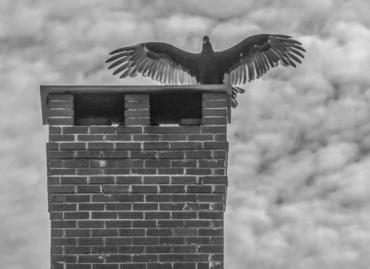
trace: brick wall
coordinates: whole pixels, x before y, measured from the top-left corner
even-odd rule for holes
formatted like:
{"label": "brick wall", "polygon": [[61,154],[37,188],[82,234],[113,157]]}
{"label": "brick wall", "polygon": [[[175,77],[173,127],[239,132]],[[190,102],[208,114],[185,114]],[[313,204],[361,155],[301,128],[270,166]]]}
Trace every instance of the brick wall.
{"label": "brick wall", "polygon": [[226,140],[227,100],[227,93],[203,93],[202,125],[198,126],[178,126],[172,127],[150,126],[149,94],[125,94],[125,126],[73,126],[73,94],[49,94],[48,105],[49,140],[47,146],[49,211],[51,222],[51,268],[70,269],[134,269],[178,269],[183,268],[196,269],[223,268],[224,253],[223,222],[226,196],[227,176],[227,156],[228,144]]}

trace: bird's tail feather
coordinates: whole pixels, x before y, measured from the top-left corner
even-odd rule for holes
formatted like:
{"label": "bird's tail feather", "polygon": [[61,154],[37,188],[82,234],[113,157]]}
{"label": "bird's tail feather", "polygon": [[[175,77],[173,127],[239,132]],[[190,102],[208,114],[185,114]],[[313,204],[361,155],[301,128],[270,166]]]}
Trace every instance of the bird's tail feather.
{"label": "bird's tail feather", "polygon": [[238,103],[236,99],[237,98],[237,94],[243,94],[245,91],[245,89],[239,87],[233,86],[230,88],[232,89],[231,96],[231,105],[234,109],[238,104]]}

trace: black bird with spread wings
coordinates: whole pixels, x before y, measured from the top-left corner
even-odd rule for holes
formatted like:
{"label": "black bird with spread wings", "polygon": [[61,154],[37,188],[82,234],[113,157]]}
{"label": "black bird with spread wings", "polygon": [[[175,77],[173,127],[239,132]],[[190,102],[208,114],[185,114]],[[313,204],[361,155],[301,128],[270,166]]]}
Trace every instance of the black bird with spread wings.
{"label": "black bird with spread wings", "polygon": [[114,50],[110,53],[111,57],[105,62],[110,64],[108,69],[116,68],[112,75],[120,74],[120,78],[133,77],[140,73],[144,76],[149,77],[164,84],[179,84],[183,85],[196,84],[226,84],[232,87],[232,104],[234,108],[237,104],[236,99],[236,93],[243,93],[244,90],[236,86],[249,82],[260,77],[270,69],[279,65],[296,67],[296,63],[301,63],[301,59],[305,50],[300,42],[287,35],[271,34],[260,34],[258,35],[250,36],[234,46],[224,51],[214,51],[208,36],[203,36],[203,44],[202,51],[198,54],[187,52],[167,43],[157,42],[153,42],[141,43],[134,46],[125,47]]}

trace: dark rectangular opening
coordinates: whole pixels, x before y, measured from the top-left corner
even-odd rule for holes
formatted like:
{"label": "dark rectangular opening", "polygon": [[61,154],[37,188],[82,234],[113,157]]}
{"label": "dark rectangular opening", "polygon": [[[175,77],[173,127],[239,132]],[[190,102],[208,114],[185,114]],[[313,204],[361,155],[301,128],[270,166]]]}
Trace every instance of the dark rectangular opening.
{"label": "dark rectangular opening", "polygon": [[109,93],[111,92],[104,93],[98,92],[100,93],[79,93],[74,95],[74,117],[75,125],[106,125],[119,124],[124,122],[124,95],[121,93]]}
{"label": "dark rectangular opening", "polygon": [[169,93],[159,93],[150,95],[150,117],[151,125],[157,126],[158,125],[174,124],[177,125],[199,125],[201,120],[202,102],[202,94],[195,92],[180,92],[176,93],[173,92]]}

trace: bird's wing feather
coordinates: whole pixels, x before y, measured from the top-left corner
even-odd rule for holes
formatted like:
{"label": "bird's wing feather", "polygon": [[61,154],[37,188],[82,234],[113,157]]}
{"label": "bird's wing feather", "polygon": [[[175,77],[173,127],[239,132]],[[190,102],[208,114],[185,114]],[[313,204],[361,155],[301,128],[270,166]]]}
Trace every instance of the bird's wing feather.
{"label": "bird's wing feather", "polygon": [[197,70],[197,64],[198,54],[189,53],[166,43],[156,42],[150,42],[146,43],[142,43],[135,46],[125,47],[114,50],[110,53],[111,57],[105,62],[110,64],[107,69],[117,68],[113,71],[113,75],[120,74],[120,78],[131,76],[135,76],[139,73],[143,75],[165,84],[190,84],[198,81]]}
{"label": "bird's wing feather", "polygon": [[296,67],[296,63],[301,63],[301,58],[305,58],[303,54],[305,50],[300,42],[289,37],[291,36],[274,34],[261,34],[248,37],[229,49],[222,51],[216,52],[216,57],[219,64],[223,68],[222,72],[230,75],[230,82],[234,85],[242,84],[253,79],[258,78],[264,74],[270,69],[279,65]]}

